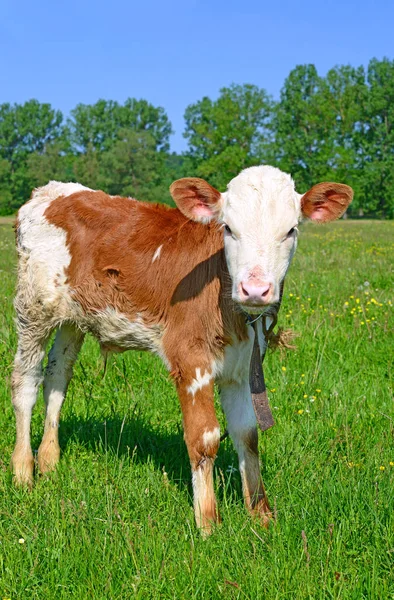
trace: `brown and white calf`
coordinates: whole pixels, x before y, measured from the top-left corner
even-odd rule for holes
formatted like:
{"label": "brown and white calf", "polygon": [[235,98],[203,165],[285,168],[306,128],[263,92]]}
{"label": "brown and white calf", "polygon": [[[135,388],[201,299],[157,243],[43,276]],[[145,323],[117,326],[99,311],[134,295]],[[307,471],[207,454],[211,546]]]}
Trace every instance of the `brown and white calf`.
{"label": "brown and white calf", "polygon": [[[290,176],[268,165],[246,169],[231,181],[226,192],[221,193],[199,178],[185,178],[172,183],[171,193],[178,207],[174,209],[90,190],[78,184],[53,182],[34,191],[31,199],[19,211],[16,231],[19,257],[18,283],[15,305],[17,315],[18,345],[12,380],[13,403],[16,415],[16,446],[11,460],[17,483],[32,484],[34,463],[30,442],[30,420],[42,374],[42,365],[47,341],[52,331],[58,330],[49,354],[44,383],[46,414],[44,435],[38,453],[38,464],[42,473],[53,469],[59,460],[58,427],[61,408],[76,359],[86,333],[92,333],[104,349],[120,351],[133,349],[153,351],[162,358],[176,385],[183,415],[184,434],[192,470],[195,515],[198,526],[207,532],[218,517],[213,482],[213,464],[219,445],[220,433],[214,407],[214,380],[218,383],[229,432],[238,454],[245,504],[267,524],[271,514],[260,473],[256,424],[249,385],[249,365],[255,331],[245,322],[245,313],[260,315],[279,299],[280,289],[296,247],[298,222],[305,217],[318,222],[330,221],[342,215],[352,198],[352,189],[343,184],[320,183],[303,195],[297,194]],[[265,346],[259,321],[260,349]]]}

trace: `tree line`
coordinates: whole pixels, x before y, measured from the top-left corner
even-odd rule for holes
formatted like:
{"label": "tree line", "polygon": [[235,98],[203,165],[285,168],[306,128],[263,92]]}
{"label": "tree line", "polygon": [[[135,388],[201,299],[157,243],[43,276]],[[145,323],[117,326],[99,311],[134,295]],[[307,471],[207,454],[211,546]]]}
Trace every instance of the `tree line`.
{"label": "tree line", "polygon": [[254,85],[233,85],[221,89],[216,101],[205,97],[186,108],[184,136],[189,146],[181,155],[170,151],[171,124],[165,110],[144,100],[129,99],[123,104],[109,100],[100,100],[92,105],[78,104],[67,119],[49,104],[31,100],[21,104],[0,104],[0,214],[13,214],[29,197],[32,189],[54,179],[65,181],[78,181],[92,188],[145,200],[171,202],[167,188],[173,180],[185,176],[202,176],[221,191],[242,168],[258,164],[272,164],[292,174],[299,192],[303,192],[319,181],[342,181],[354,187],[355,197],[348,214],[394,218],[394,61],[372,59],[367,67],[336,66],[321,78],[313,64],[296,66],[285,80],[277,102],[266,91]]}

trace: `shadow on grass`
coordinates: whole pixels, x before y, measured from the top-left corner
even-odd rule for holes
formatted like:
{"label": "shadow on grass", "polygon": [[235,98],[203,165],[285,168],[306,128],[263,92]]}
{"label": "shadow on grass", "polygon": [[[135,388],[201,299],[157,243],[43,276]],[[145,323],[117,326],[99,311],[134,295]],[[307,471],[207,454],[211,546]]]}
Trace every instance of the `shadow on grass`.
{"label": "shadow on grass", "polygon": [[[140,415],[128,420],[124,420],[114,415],[102,422],[96,418],[85,418],[71,415],[64,418],[61,422],[59,437],[62,454],[66,449],[68,444],[74,441],[86,448],[99,454],[108,453],[119,458],[128,457],[136,464],[143,464],[151,460],[158,471],[166,471],[169,479],[181,489],[187,486],[191,491],[191,471],[186,446],[183,439],[183,432],[180,427],[178,432],[172,433],[146,422]],[[238,460],[232,442],[228,439],[221,443],[215,465],[216,473],[224,472],[227,487],[228,475],[234,468],[238,468]],[[239,477],[232,477],[231,488],[237,497],[242,498]],[[218,492],[219,499],[222,493],[220,485]]]}

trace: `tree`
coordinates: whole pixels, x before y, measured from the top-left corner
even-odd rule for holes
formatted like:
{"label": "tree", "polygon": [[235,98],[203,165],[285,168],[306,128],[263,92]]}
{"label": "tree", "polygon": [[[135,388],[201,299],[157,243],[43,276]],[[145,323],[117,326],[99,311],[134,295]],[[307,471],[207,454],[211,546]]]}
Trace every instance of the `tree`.
{"label": "tree", "polygon": [[166,153],[156,151],[156,141],[151,133],[147,131],[138,132],[128,129],[121,129],[116,141],[108,151],[102,153],[100,161],[101,167],[101,186],[111,194],[129,196],[143,200],[158,201],[163,200],[163,195],[167,196],[168,190],[164,190],[161,184],[164,176]]}
{"label": "tree", "polygon": [[273,123],[274,141],[271,147],[272,157],[272,162],[293,175],[299,191],[305,191],[318,181],[324,179],[327,171],[331,170],[334,153],[333,148],[335,113],[332,105],[328,102],[324,82],[317,72],[315,66],[311,65],[300,65],[293,69],[286,80],[280,94],[280,101],[276,107]]}
{"label": "tree", "polygon": [[14,104],[15,105],[5,104],[0,105],[0,156],[10,161],[14,168],[22,163],[30,152],[41,152],[47,144],[59,138],[62,134],[62,113],[51,108],[50,104],[42,104],[35,100],[30,100],[22,105]]}
{"label": "tree", "polygon": [[99,100],[95,105],[78,104],[76,108],[71,111],[71,117],[68,121],[71,139],[76,152],[85,153],[93,150],[99,152],[108,151],[118,139],[119,131],[128,129],[137,133],[142,132],[148,132],[154,141],[156,150],[167,152],[169,148],[169,137],[172,132],[171,124],[163,108],[155,107],[146,101],[129,98],[122,106],[114,101]]}
{"label": "tree", "polygon": [[53,110],[49,104],[42,104],[35,100],[30,100],[22,105],[14,104],[15,105],[5,104],[0,105],[0,158],[7,161],[8,167],[0,177],[0,187],[4,187],[7,179],[8,187],[7,197],[11,196],[9,203],[9,209],[14,210],[29,198],[34,183],[31,178],[27,163],[27,159],[30,154],[43,152],[47,146],[63,136],[62,121],[62,112]]}
{"label": "tree", "polygon": [[163,200],[169,201],[170,197],[167,188],[162,183],[165,178],[165,162],[168,156],[169,138],[172,131],[170,122],[164,110],[160,107],[155,107],[144,100],[128,99],[122,106],[113,101],[100,100],[94,105],[78,105],[72,112],[68,124],[72,146],[76,157],[73,166],[76,179],[93,188],[101,188],[111,193],[135,196],[142,199]]}
{"label": "tree", "polygon": [[233,85],[227,88],[222,88],[218,99],[213,101],[207,97],[188,107],[185,112],[186,127],[184,137],[189,141],[189,148],[186,154],[194,174],[208,179],[211,184],[221,189],[225,189],[226,185],[239,171],[248,166],[261,162],[263,150],[269,139],[269,122],[272,110],[272,101],[265,91],[253,85]]}
{"label": "tree", "polygon": [[65,139],[56,141],[47,145],[42,153],[33,152],[26,159],[28,178],[33,187],[45,185],[49,180],[68,181],[72,181],[75,176],[73,168],[75,157],[71,154],[69,142]]}
{"label": "tree", "polygon": [[12,213],[12,204],[11,181],[11,163],[5,159],[0,158],[0,215],[6,215]]}
{"label": "tree", "polygon": [[357,167],[362,184],[360,204],[363,208],[364,213],[384,217],[394,218],[394,61],[372,59],[368,65],[367,76],[368,93],[365,98],[363,109],[363,117],[357,136]]}

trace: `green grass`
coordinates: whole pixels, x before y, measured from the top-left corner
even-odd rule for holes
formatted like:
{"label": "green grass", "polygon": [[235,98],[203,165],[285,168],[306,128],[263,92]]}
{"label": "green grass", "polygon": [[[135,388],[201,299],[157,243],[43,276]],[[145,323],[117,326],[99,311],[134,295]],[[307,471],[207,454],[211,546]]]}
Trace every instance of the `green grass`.
{"label": "green grass", "polygon": [[[283,356],[278,353],[267,354],[265,373],[277,425],[260,437],[264,481],[278,520],[267,532],[243,509],[236,455],[229,439],[221,445],[214,474],[223,522],[205,542],[195,529],[192,507],[189,465],[182,436],[181,417],[175,392],[160,361],[149,355],[132,353],[114,356],[104,377],[99,349],[91,338],[85,342],[63,411],[60,433],[62,457],[58,471],[48,478],[38,478],[32,493],[13,488],[8,465],[14,442],[14,419],[10,399],[9,382],[16,339],[13,323],[12,299],[15,279],[15,258],[11,225],[0,225],[0,419],[2,435],[0,473],[0,599],[105,599],[152,598],[373,599],[394,599],[394,409],[391,389],[392,324],[389,320],[392,296],[393,223],[381,222],[345,222],[322,227],[307,225],[303,229],[296,258],[287,280],[279,323],[299,332],[298,349]],[[43,402],[40,394],[32,425],[33,448],[38,449],[43,425]]]}

